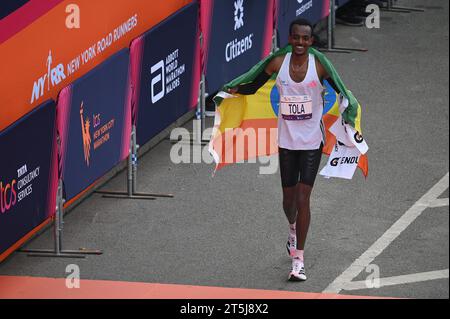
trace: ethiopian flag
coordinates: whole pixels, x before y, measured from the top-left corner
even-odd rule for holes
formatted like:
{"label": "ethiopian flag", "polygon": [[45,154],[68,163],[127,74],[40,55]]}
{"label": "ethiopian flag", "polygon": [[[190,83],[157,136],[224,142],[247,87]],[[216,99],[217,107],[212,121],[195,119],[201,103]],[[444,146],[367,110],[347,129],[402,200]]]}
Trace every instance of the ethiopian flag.
{"label": "ethiopian flag", "polygon": [[[209,146],[209,150],[215,161],[217,170],[229,164],[255,159],[260,156],[268,156],[278,152],[278,118],[279,94],[275,82],[277,74],[275,74],[254,95],[231,95],[227,93],[228,88],[251,82],[264,70],[266,66],[274,57],[291,52],[293,48],[289,45],[266,57],[246,73],[225,85],[222,91],[214,97],[217,108],[213,132]],[[336,137],[328,130],[340,117],[362,136],[361,123],[361,107],[354,95],[346,87],[330,61],[320,52],[310,47],[309,52],[317,57],[341,92],[343,98],[347,99],[349,105],[340,113],[339,96],[325,80],[324,85],[326,89],[324,100],[323,122],[326,129],[326,143],[322,152],[329,156],[337,142]],[[361,155],[357,164],[366,178],[368,174],[368,160],[367,155]]]}

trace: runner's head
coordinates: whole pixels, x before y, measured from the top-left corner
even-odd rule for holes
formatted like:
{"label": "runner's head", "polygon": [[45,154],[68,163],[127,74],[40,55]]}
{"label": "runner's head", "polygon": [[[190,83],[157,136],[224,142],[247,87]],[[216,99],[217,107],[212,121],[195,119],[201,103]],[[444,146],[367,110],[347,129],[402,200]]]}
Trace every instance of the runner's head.
{"label": "runner's head", "polygon": [[312,45],[314,40],[313,35],[313,26],[308,20],[304,19],[297,19],[290,23],[289,34],[289,44],[291,44],[293,54],[298,55],[303,55],[308,52],[308,48]]}

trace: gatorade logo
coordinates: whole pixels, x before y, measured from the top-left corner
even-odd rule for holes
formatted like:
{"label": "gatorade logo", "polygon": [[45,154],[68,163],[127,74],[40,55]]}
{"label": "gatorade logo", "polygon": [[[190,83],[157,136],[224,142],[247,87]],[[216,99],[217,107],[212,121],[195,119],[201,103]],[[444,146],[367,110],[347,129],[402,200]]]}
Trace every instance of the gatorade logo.
{"label": "gatorade logo", "polygon": [[356,132],[354,136],[355,141],[358,143],[362,143],[363,141],[363,136],[358,132]]}
{"label": "gatorade logo", "polygon": [[339,164],[339,160],[340,158],[338,157],[333,159],[332,159],[330,163],[330,165],[334,167],[338,165]]}

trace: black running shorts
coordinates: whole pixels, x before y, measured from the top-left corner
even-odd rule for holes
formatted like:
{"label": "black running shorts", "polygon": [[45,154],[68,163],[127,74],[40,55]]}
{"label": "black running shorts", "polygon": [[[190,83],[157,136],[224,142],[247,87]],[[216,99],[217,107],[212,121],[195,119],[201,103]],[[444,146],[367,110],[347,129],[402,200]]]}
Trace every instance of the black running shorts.
{"label": "black running shorts", "polygon": [[316,150],[290,150],[282,148],[279,148],[279,158],[280,168],[282,187],[292,187],[300,183],[308,185],[312,187],[314,184],[316,176],[317,175],[321,159],[323,145],[321,144],[320,148]]}

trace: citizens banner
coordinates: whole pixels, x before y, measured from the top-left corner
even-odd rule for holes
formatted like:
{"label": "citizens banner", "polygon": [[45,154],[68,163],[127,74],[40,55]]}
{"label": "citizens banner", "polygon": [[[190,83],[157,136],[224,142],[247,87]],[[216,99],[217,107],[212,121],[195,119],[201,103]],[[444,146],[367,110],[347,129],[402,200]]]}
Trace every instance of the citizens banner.
{"label": "citizens banner", "polygon": [[201,27],[203,36],[203,61],[206,78],[206,91],[211,94],[217,91],[226,83],[247,71],[255,64],[270,54],[272,41],[273,27],[274,0],[200,0]]}

